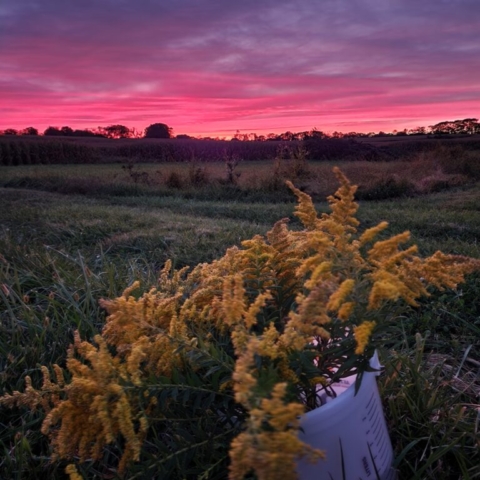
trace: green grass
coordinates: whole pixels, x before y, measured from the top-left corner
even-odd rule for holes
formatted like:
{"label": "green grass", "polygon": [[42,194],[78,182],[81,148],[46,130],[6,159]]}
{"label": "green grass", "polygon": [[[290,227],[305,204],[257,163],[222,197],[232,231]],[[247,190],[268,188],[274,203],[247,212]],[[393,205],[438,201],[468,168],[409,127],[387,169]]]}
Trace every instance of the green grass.
{"label": "green grass", "polygon": [[[155,284],[157,274],[167,258],[172,258],[177,267],[210,261],[221,256],[227,248],[255,235],[266,233],[277,220],[288,216],[293,226],[298,225],[293,217],[294,197],[286,191],[275,197],[275,192],[259,194],[256,201],[239,195],[228,201],[208,198],[208,188],[196,198],[181,191],[133,183],[119,166],[103,165],[92,167],[66,165],[59,167],[5,167],[0,170],[2,185],[9,184],[14,188],[0,188],[0,393],[23,389],[25,374],[38,381],[40,365],[64,364],[66,351],[77,328],[84,338],[90,338],[103,327],[104,313],[98,306],[99,298],[113,298],[136,279],[141,279],[144,289]],[[398,335],[387,343],[382,355],[387,371],[381,378],[381,388],[401,479],[459,479],[480,478],[478,407],[478,372],[463,357],[468,348],[468,360],[479,361],[480,309],[478,302],[480,275],[473,275],[467,283],[454,292],[438,292],[423,301],[420,309],[410,309],[398,322]],[[386,235],[409,230],[424,256],[438,250],[480,258],[480,184],[466,184],[461,187],[431,194],[380,201],[360,201],[359,218],[364,229],[386,219],[391,223]],[[22,409],[11,410],[0,409],[0,479],[64,479],[63,464],[50,464],[48,442],[39,432],[43,414]],[[58,193],[49,182],[54,176],[58,185],[71,179],[90,182],[97,188],[87,188],[83,194]],[[108,185],[117,182],[133,187],[121,195],[108,194]],[[320,190],[332,193],[335,189],[330,173],[324,174]],[[264,164],[246,166],[241,179],[267,168]],[[18,188],[27,177],[36,180],[35,189]],[[106,478],[92,468],[85,473],[90,478]],[[377,165],[378,176],[394,166]],[[174,167],[188,176],[188,165]],[[458,379],[464,379],[468,388],[458,389]],[[319,201],[317,210],[325,211],[328,204]],[[354,172],[354,165],[344,164],[347,173]],[[441,356],[442,361],[432,362],[432,353]],[[325,173],[330,164],[319,167]],[[366,174],[357,171],[357,179]]]}

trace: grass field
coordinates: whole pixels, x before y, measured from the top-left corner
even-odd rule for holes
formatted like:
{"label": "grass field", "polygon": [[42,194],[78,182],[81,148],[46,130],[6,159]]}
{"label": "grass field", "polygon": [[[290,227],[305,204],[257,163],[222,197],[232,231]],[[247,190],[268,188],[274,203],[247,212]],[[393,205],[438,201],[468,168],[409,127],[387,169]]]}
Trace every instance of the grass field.
{"label": "grass field", "polygon": [[[282,184],[289,174],[295,183],[314,196],[319,212],[326,211],[325,196],[336,191],[331,163],[311,162],[293,158],[279,161],[240,163],[229,169],[224,162],[213,164],[146,164],[60,165],[0,167],[0,394],[23,389],[27,373],[38,383],[40,365],[63,364],[75,328],[87,339],[101,330],[104,317],[97,300],[117,296],[136,279],[141,280],[143,290],[155,284],[158,272],[168,258],[178,267],[218,259],[227,248],[257,234],[265,234],[276,221],[288,216],[295,227],[293,196]],[[379,380],[401,479],[480,479],[479,385],[480,337],[480,275],[476,274],[457,291],[437,292],[423,301],[420,309],[410,309],[398,321],[397,335],[388,341],[381,355],[387,370]],[[480,184],[476,175],[441,168],[434,158],[420,157],[412,162],[343,162],[338,165],[359,186],[361,228],[366,228],[388,219],[388,234],[409,230],[424,256],[437,250],[480,258]],[[61,479],[65,464],[49,462],[48,440],[39,433],[42,412],[0,409],[0,479]],[[98,465],[86,464],[83,473],[86,479],[116,478],[114,473],[102,471]]]}

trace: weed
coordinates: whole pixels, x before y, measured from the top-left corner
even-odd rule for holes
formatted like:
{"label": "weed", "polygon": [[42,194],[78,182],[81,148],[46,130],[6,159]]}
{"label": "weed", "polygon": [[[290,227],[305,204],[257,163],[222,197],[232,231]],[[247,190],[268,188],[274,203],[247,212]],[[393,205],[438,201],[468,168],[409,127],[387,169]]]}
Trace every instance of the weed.
{"label": "weed", "polygon": [[149,173],[146,171],[139,170],[141,169],[131,161],[130,160],[127,164],[122,166],[122,169],[127,173],[129,177],[135,184],[139,184],[150,185],[152,182]]}
{"label": "weed", "polygon": [[193,161],[189,163],[188,178],[188,182],[190,186],[197,187],[208,185],[210,182],[209,174],[208,173],[206,164],[201,164],[197,162]]}
{"label": "weed", "polygon": [[183,179],[179,173],[175,171],[171,171],[167,176],[165,180],[165,182],[166,186],[172,189],[179,190],[183,187],[184,183]]}
{"label": "weed", "polygon": [[225,157],[226,177],[225,182],[230,185],[235,185],[240,177],[242,173],[236,172],[237,167],[242,160],[238,155],[232,154],[227,154],[226,152]]}
{"label": "weed", "polygon": [[384,200],[392,198],[411,196],[416,193],[416,189],[414,183],[405,178],[400,178],[396,176],[382,178],[367,185],[360,185],[357,192],[357,196],[359,200]]}

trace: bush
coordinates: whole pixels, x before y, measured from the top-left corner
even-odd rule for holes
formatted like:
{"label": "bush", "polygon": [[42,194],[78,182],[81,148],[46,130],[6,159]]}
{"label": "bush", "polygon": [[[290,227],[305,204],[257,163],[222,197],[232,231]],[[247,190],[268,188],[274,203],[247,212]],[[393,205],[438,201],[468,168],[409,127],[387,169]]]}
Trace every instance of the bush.
{"label": "bush", "polygon": [[210,180],[206,165],[203,165],[196,162],[190,162],[188,173],[188,182],[191,186],[195,187],[199,187],[207,185],[210,183]]}
{"label": "bush", "polygon": [[178,172],[174,171],[171,171],[167,176],[165,180],[165,183],[167,187],[174,189],[182,189],[184,182],[182,177]]}
{"label": "bush", "polygon": [[357,191],[357,198],[361,200],[382,200],[401,197],[411,196],[416,193],[416,188],[414,183],[404,178],[399,178],[395,176],[382,178],[367,185],[360,185]]}

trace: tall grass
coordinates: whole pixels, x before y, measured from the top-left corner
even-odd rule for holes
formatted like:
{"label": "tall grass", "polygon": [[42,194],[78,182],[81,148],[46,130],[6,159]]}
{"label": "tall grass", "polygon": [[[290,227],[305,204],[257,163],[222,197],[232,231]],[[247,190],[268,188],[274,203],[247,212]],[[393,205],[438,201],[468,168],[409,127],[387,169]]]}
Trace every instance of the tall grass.
{"label": "tall grass", "polygon": [[[98,197],[141,196],[155,197],[172,196],[188,199],[220,201],[242,201],[272,203],[291,202],[291,196],[285,185],[285,180],[292,180],[301,189],[317,200],[322,200],[331,193],[334,179],[331,169],[333,163],[328,161],[318,162],[308,160],[309,152],[302,146],[284,145],[277,149],[273,159],[260,161],[243,161],[239,155],[224,152],[222,162],[202,162],[194,159],[188,162],[158,163],[140,163],[129,160],[122,164],[109,164],[31,165],[20,168],[12,166],[2,168],[1,186],[13,188],[28,188],[70,194],[79,194]],[[336,162],[358,187],[357,198],[363,200],[383,200],[393,198],[411,197],[469,186],[480,178],[480,154],[457,145],[446,146],[438,145],[434,148],[400,160],[370,162],[358,160],[354,162]]]}

